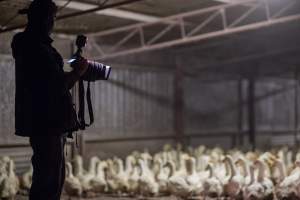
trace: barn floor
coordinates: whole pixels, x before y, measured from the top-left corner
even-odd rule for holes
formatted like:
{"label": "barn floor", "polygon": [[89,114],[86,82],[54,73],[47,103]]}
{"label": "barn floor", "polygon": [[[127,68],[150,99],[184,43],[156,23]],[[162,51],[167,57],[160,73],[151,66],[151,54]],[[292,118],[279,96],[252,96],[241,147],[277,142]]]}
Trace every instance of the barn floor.
{"label": "barn floor", "polygon": [[[175,197],[166,197],[148,198],[143,198],[123,197],[119,197],[103,196],[92,198],[79,198],[73,197],[69,198],[68,196],[62,196],[61,200],[116,200],[114,199],[123,200],[177,200],[177,198]],[[28,196],[18,195],[15,200],[28,200]]]}

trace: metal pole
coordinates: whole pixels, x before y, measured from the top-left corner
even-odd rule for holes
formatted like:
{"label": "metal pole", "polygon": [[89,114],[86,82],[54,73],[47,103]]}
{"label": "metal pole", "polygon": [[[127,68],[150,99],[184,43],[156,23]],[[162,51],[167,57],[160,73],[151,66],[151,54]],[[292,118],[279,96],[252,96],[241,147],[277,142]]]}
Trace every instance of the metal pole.
{"label": "metal pole", "polygon": [[298,91],[299,85],[298,80],[299,82],[298,77],[298,72],[296,69],[295,76],[295,86],[294,90],[295,88],[294,101],[295,99],[294,106],[295,106],[294,110],[295,116],[293,117],[295,117],[294,128],[295,132],[294,130],[294,138],[295,144],[294,142],[295,147],[297,147],[299,143],[298,138]]}
{"label": "metal pole", "polygon": [[183,92],[183,74],[181,64],[178,58],[175,59],[176,64],[176,68],[174,78],[173,84],[174,88],[174,123],[175,139],[177,143],[184,143],[183,139],[184,133],[184,121],[183,114],[184,107]]}
{"label": "metal pole", "polygon": [[243,133],[243,95],[242,97],[243,93],[242,86],[243,80],[240,78],[238,81],[238,117],[238,125],[237,123],[238,131],[238,142],[239,146],[242,146],[243,144],[243,138],[244,140]]}
{"label": "metal pole", "polygon": [[[127,0],[119,2],[115,3],[112,3],[107,5],[101,6],[91,9],[86,10],[84,11],[76,12],[59,16],[56,19],[56,21],[64,19],[78,16],[91,13],[94,12],[106,9],[111,8],[117,7],[133,3],[141,1],[144,1],[142,0]],[[25,24],[21,24],[19,25],[18,25],[1,30],[0,29],[0,34],[5,32],[14,31],[14,30],[23,28],[27,25]]]}
{"label": "metal pole", "polygon": [[255,113],[255,81],[253,77],[252,77],[248,79],[248,127],[249,141],[252,146],[252,150],[255,150],[256,148],[256,132]]}

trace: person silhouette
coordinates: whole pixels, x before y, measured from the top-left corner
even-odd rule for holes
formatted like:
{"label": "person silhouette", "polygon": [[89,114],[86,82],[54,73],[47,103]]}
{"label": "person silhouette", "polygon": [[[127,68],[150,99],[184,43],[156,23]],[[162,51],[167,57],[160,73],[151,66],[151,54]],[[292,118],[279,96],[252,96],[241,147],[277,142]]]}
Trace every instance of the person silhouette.
{"label": "person silhouette", "polygon": [[27,9],[20,10],[20,14],[26,14],[28,21],[27,25],[24,31],[16,34],[13,38],[12,43],[12,53],[15,60],[15,80],[16,84],[15,101],[15,134],[19,136],[29,137],[29,141],[33,151],[33,155],[31,159],[33,170],[32,184],[29,196],[29,200],[59,200],[61,195],[65,176],[65,163],[64,148],[67,136],[70,131],[74,131],[78,129],[76,121],[72,116],[73,106],[69,89],[71,89],[88,68],[88,61],[84,58],[79,58],[73,65],[73,71],[67,73],[63,71],[63,61],[62,57],[55,48],[51,45],[53,41],[50,36],[53,29],[57,10],[57,6],[50,0],[34,0]]}

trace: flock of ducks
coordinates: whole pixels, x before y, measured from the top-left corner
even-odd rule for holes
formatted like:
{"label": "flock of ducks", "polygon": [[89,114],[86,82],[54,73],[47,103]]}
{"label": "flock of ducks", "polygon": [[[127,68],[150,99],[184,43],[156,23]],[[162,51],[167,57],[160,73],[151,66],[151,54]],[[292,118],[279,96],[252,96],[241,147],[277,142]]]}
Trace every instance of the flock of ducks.
{"label": "flock of ducks", "polygon": [[[210,149],[202,145],[196,148],[189,147],[185,152],[180,144],[173,148],[170,144],[166,144],[162,151],[152,155],[146,151],[142,152],[136,151],[127,156],[125,160],[117,157],[101,160],[95,156],[90,159],[88,164],[88,168],[84,169],[83,160],[81,156],[77,155],[72,161],[66,163],[66,178],[64,186],[64,191],[68,196],[87,197],[94,197],[101,194],[108,194],[117,197],[158,197],[171,195],[184,199],[194,198],[203,199],[242,199],[249,200],[294,199],[292,200],[300,199],[300,152],[290,150],[286,147],[278,149],[273,149],[267,152],[242,152],[239,150],[230,150],[225,152],[222,148],[216,148]],[[18,178],[14,172],[14,162],[7,157],[3,157],[0,161],[0,199],[15,196],[18,192],[29,190],[31,184],[32,168],[27,172]]]}
{"label": "flock of ducks", "polygon": [[204,146],[201,146],[183,151],[180,144],[175,149],[170,145],[165,145],[162,151],[152,155],[147,152],[134,152],[127,156],[125,160],[116,157],[109,159],[101,160],[97,157],[92,157],[89,162],[87,171],[83,167],[83,162],[81,156],[76,156],[72,163],[67,162],[67,175],[65,183],[65,192],[71,196],[87,196],[107,193],[119,196],[141,197],[156,197],[172,195],[182,199],[195,198],[205,199],[209,198],[218,199],[243,199],[247,200],[290,199],[300,199],[300,152],[291,151],[287,148],[274,149],[268,152],[242,152],[238,150],[230,150],[226,152],[220,148],[209,149]]}

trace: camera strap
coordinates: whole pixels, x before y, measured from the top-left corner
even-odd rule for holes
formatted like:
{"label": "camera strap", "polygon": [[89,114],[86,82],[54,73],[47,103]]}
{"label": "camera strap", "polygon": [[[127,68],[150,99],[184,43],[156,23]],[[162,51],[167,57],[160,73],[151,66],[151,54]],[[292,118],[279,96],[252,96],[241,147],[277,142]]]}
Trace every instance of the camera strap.
{"label": "camera strap", "polygon": [[89,112],[90,122],[88,126],[91,126],[89,125],[93,124],[94,120],[93,110],[92,106],[91,97],[90,85],[90,81],[88,81],[87,92],[86,96],[87,100],[88,110]]}
{"label": "camera strap", "polygon": [[90,119],[90,123],[88,124],[86,124],[85,119],[85,103],[84,99],[85,93],[84,83],[82,79],[80,79],[79,82],[79,105],[78,118],[80,126],[79,128],[82,130],[85,130],[85,127],[90,125],[93,124],[94,120],[93,110],[92,106],[91,97],[90,85],[90,81],[88,81],[86,96],[88,109]]}
{"label": "camera strap", "polygon": [[84,90],[84,84],[82,79],[80,79],[79,82],[79,88],[78,86],[79,93],[78,91],[79,99],[79,108],[78,115],[79,125],[81,130],[85,130],[85,110],[84,93],[85,93]]}

